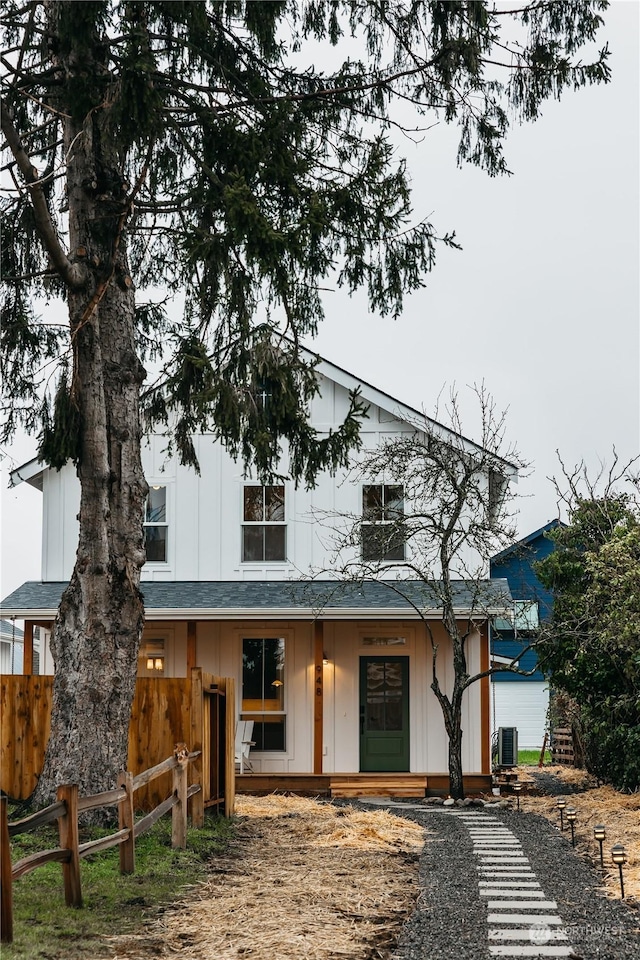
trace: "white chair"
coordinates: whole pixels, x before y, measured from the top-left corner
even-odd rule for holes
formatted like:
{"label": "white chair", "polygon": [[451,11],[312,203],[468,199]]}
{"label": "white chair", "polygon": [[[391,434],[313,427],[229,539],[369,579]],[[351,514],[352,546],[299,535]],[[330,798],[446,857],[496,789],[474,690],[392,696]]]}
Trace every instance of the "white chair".
{"label": "white chair", "polygon": [[249,771],[253,770],[249,757],[250,748],[256,744],[251,739],[254,725],[254,721],[247,721],[239,720],[236,725],[235,744],[235,764],[238,769],[240,774],[244,773],[245,765]]}

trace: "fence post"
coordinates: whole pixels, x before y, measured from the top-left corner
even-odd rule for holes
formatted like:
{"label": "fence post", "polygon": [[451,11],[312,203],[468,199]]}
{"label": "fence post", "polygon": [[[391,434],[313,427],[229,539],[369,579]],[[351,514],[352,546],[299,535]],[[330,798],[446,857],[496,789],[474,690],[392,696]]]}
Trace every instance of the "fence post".
{"label": "fence post", "polygon": [[10,944],[13,940],[13,908],[12,885],[12,868],[8,824],[7,797],[1,797],[0,854],[1,863],[0,876],[0,910],[1,942]]}
{"label": "fence post", "polygon": [[70,858],[68,862],[62,864],[66,906],[82,907],[82,901],[79,854],[78,809],[78,786],[74,784],[60,785],[57,792],[57,801],[64,801],[66,805],[66,814],[58,818],[58,826],[60,847],[70,851]]}
{"label": "fence post", "polygon": [[174,754],[178,762],[173,771],[173,793],[178,797],[178,803],[172,807],[172,848],[186,849],[187,805],[188,765],[188,751],[184,744],[176,746]]}
{"label": "fence post", "polygon": [[191,703],[190,707],[191,721],[191,729],[190,742],[192,751],[201,751],[200,756],[192,763],[193,781],[200,784],[201,788],[191,799],[191,819],[193,828],[202,828],[204,824],[204,808],[205,798],[203,773],[204,769],[204,760],[203,747],[204,739],[203,680],[201,668],[195,667],[191,669]]}
{"label": "fence post", "polygon": [[133,792],[133,774],[127,771],[120,774],[118,780],[118,786],[124,788],[126,792],[126,797],[118,803],[119,829],[129,828],[129,838],[119,845],[120,874],[131,874],[135,872],[135,849]]}

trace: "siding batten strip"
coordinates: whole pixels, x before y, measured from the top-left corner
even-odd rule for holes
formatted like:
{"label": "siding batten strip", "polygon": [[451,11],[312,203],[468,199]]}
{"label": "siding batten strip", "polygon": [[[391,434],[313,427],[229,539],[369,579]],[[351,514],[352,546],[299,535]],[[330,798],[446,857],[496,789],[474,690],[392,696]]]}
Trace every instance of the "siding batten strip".
{"label": "siding batten strip", "polygon": [[314,624],[314,656],[313,699],[313,728],[314,732],[313,741],[314,745],[313,752],[313,774],[322,774],[323,770],[323,703],[324,699],[323,692],[323,647],[324,639],[323,622],[316,620]]}

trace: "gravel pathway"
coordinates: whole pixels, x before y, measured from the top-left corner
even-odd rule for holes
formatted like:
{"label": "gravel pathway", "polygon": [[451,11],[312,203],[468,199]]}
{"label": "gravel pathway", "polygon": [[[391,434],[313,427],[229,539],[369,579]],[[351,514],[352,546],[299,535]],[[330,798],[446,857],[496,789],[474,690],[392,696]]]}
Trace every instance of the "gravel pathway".
{"label": "gravel pathway", "polygon": [[[634,960],[640,959],[640,910],[603,896],[599,874],[576,856],[568,838],[542,816],[498,807],[445,808],[398,802],[377,801],[393,813],[418,822],[430,832],[419,864],[422,892],[414,913],[405,926],[393,960],[486,960],[497,957],[528,957],[570,956],[584,960]],[[509,888],[492,886],[509,881]]]}

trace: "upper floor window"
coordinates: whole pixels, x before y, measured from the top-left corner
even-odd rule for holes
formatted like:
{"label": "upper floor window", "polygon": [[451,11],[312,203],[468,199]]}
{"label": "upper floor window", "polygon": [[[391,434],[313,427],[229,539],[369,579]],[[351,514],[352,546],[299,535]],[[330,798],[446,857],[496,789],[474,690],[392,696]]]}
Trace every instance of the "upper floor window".
{"label": "upper floor window", "polygon": [[166,486],[152,485],[149,490],[145,507],[144,527],[145,535],[146,556],[147,562],[167,562],[168,536],[167,509],[167,490]]}
{"label": "upper floor window", "polygon": [[405,549],[403,523],[404,515],[404,493],[402,485],[380,484],[369,484],[362,487],[362,555],[364,561],[401,561],[405,559]]}
{"label": "upper floor window", "polygon": [[285,488],[283,485],[264,486],[248,485],[243,488],[242,562],[281,561],[286,560]]}

